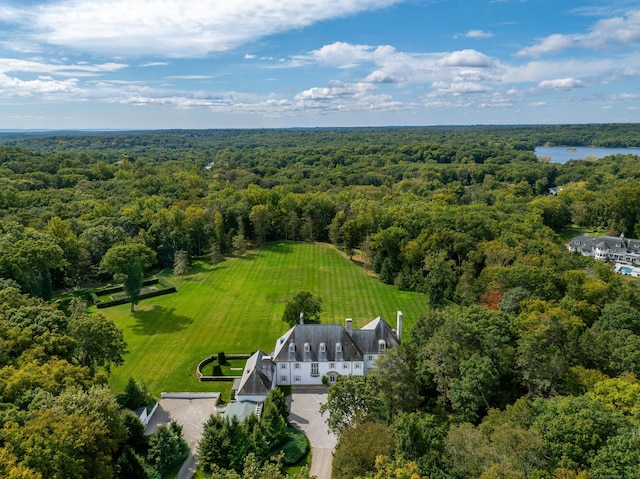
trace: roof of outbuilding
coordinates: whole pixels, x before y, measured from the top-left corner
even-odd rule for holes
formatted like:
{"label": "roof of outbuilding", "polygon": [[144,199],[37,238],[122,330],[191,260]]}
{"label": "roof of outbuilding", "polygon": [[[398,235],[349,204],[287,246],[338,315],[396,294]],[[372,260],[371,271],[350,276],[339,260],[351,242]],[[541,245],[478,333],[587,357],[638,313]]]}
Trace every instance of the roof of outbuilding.
{"label": "roof of outbuilding", "polygon": [[[236,394],[237,395],[267,395],[271,389],[271,377],[267,377],[263,370],[263,359],[266,355],[263,351],[259,350],[247,360]],[[272,367],[270,363],[268,367]]]}

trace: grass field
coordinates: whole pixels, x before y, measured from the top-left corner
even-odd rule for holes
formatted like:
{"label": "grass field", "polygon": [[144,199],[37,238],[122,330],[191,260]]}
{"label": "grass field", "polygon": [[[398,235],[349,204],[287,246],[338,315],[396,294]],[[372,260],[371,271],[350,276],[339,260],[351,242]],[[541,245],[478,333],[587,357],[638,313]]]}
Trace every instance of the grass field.
{"label": "grass field", "polygon": [[198,363],[207,356],[223,351],[228,354],[253,352],[259,348],[271,353],[276,339],[289,328],[280,320],[286,303],[299,290],[307,290],[323,299],[322,323],[343,323],[345,318],[352,317],[355,329],[380,316],[394,326],[397,309],[403,311],[405,336],[420,315],[427,310],[425,295],[397,290],[366,274],[362,268],[347,259],[333,247],[323,244],[281,242],[267,245],[264,249],[251,251],[242,259],[230,259],[216,265],[201,261],[195,262],[189,274],[184,276],[165,275],[177,288],[177,293],[143,300],[136,307],[136,312],[132,315],[127,304],[100,310],[123,330],[129,351],[124,365],[112,369],[111,386],[115,394],[122,391],[129,377],[144,381],[156,396],[162,391],[216,391],[215,384],[198,381],[195,371]]}

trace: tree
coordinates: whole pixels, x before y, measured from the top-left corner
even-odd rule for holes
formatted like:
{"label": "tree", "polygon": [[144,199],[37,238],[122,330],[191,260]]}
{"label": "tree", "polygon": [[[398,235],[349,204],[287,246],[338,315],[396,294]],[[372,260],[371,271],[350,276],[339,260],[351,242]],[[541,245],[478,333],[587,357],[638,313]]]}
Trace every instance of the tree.
{"label": "tree", "polygon": [[364,422],[347,429],[342,432],[335,449],[332,467],[332,479],[351,479],[364,476],[375,471],[376,459],[380,455],[390,456],[393,440],[391,427],[385,425],[369,422]]}
{"label": "tree", "polygon": [[94,371],[99,367],[113,365],[117,366],[123,364],[124,356],[127,352],[127,347],[122,330],[118,329],[113,322],[100,314],[91,314],[85,313],[80,315],[73,315],[69,321],[69,335],[76,340],[75,355],[80,364],[89,368]]}
{"label": "tree", "polygon": [[212,240],[209,253],[210,253],[210,260],[212,264],[216,264],[220,262],[222,258],[222,255],[219,242],[216,239]]}
{"label": "tree", "polygon": [[490,407],[488,399],[493,392],[498,389],[499,383],[499,376],[497,371],[490,358],[478,354],[473,354],[469,359],[460,361],[460,377],[452,379],[450,383],[450,397],[453,410],[459,413],[465,420],[470,421],[476,420],[478,416],[477,411],[483,404],[488,411]]}
{"label": "tree", "polygon": [[300,315],[302,312],[305,325],[306,324],[320,324],[320,319],[319,314],[322,310],[322,299],[318,297],[314,297],[310,291],[300,291],[286,304],[282,319],[282,320],[292,327],[299,323]]}
{"label": "tree", "polygon": [[353,375],[339,377],[336,383],[329,388],[326,403],[322,404],[320,410],[321,414],[328,413],[327,423],[329,430],[338,435],[357,424],[366,421],[374,421],[384,419],[386,409],[383,402],[378,398],[378,390],[375,377],[368,375],[363,376]]}
{"label": "tree", "polygon": [[175,275],[184,275],[188,273],[189,269],[189,262],[188,253],[184,250],[178,250],[174,256],[174,260],[173,271]]}
{"label": "tree", "polygon": [[260,204],[252,207],[249,216],[249,218],[253,226],[256,241],[258,245],[262,245],[265,242],[269,232],[269,228],[271,221],[271,215],[266,205]]}
{"label": "tree", "polygon": [[125,291],[129,297],[131,302],[131,311],[133,314],[135,305],[140,301],[140,292],[144,271],[156,262],[156,256],[155,252],[145,245],[138,243],[128,243],[114,246],[107,251],[100,264],[101,269],[114,275],[114,280],[123,283]]}
{"label": "tree", "polygon": [[189,453],[189,447],[182,435],[182,428],[173,420],[168,427],[162,423],[155,432],[149,437],[149,450],[147,456],[147,460],[162,477],[165,474],[171,469],[184,461],[187,457]]}
{"label": "tree", "polygon": [[153,402],[153,396],[149,391],[145,383],[136,381],[133,377],[130,377],[125,387],[124,394],[118,397],[118,402],[124,407],[130,410],[134,410],[140,407],[146,406]]}

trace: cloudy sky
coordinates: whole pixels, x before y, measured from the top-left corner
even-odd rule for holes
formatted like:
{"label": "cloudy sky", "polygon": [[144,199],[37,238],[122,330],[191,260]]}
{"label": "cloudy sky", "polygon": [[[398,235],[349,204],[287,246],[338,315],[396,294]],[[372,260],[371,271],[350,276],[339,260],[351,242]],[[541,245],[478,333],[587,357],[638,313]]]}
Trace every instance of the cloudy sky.
{"label": "cloudy sky", "polygon": [[640,121],[640,2],[636,0],[91,0],[0,0],[0,129],[79,128],[87,129],[339,126],[619,122]]}

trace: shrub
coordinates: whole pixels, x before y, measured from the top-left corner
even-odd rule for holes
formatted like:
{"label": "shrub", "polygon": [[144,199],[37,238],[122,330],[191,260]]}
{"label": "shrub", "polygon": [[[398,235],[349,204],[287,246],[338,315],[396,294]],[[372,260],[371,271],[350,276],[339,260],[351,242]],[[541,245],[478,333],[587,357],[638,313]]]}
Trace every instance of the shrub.
{"label": "shrub", "polygon": [[220,365],[226,365],[228,364],[226,356],[224,352],[219,352],[217,355],[217,360]]}
{"label": "shrub", "polygon": [[306,436],[301,432],[293,428],[288,428],[287,433],[287,440],[282,446],[275,448],[269,452],[269,457],[277,455],[281,450],[284,454],[282,461],[283,464],[291,465],[296,463],[303,458],[307,451],[308,447],[308,442]]}

